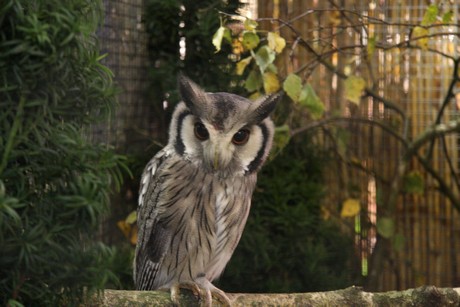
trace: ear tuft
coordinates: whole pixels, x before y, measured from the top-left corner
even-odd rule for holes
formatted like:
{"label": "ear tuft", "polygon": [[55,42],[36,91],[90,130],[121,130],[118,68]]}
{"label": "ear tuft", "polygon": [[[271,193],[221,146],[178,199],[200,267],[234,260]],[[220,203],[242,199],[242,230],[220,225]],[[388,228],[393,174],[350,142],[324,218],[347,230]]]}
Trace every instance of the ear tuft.
{"label": "ear tuft", "polygon": [[206,105],[206,94],[204,90],[198,85],[191,80],[182,73],[178,74],[178,86],[180,95],[182,99],[190,110],[194,113],[198,113],[202,112]]}
{"label": "ear tuft", "polygon": [[278,102],[281,98],[283,96],[282,92],[278,92],[264,97],[259,99],[254,102],[253,101],[254,107],[254,109],[250,117],[250,118],[249,122],[256,123],[263,121],[266,118],[273,112]]}

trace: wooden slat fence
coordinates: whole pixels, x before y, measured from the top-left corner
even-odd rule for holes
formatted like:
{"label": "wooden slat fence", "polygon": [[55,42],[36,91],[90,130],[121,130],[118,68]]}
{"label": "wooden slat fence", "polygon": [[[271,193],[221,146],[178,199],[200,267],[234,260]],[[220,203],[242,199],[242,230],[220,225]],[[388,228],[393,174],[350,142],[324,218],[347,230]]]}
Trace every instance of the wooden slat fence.
{"label": "wooden slat fence", "polygon": [[[334,6],[331,1],[299,0],[258,0],[258,18],[273,17],[290,22],[317,51],[328,54],[323,59],[338,67],[342,71],[349,71],[375,83],[377,93],[401,106],[410,120],[407,132],[409,137],[415,138],[432,124],[445,97],[452,73],[452,62],[441,55],[423,50],[402,48],[378,49],[372,55],[371,65],[367,67],[359,53],[366,49],[349,47],[361,44],[363,39],[361,22],[356,15],[348,12],[355,11],[370,17],[363,19],[369,33],[364,38],[377,37],[377,41],[385,41],[389,44],[397,44],[408,39],[410,32],[404,24],[421,22],[429,2],[420,0],[394,1],[377,1],[343,0],[340,6]],[[410,170],[419,173],[424,180],[423,194],[405,193],[399,197],[395,214],[396,228],[398,235],[397,249],[386,261],[376,289],[382,291],[411,288],[426,284],[430,284],[442,287],[460,285],[460,272],[458,265],[460,258],[460,224],[459,213],[439,191],[436,182],[415,159],[410,165]],[[339,213],[343,201],[349,197],[359,198],[362,206],[362,213],[353,220],[343,221],[356,236],[355,245],[357,262],[354,269],[362,275],[368,274],[368,261],[373,251],[376,239],[376,222],[385,210],[385,201],[396,172],[401,151],[401,143],[377,126],[351,120],[331,132],[347,146],[338,149],[340,161],[332,163],[327,189],[329,197],[325,201],[325,206]],[[372,98],[363,99],[358,107],[347,102],[344,93],[344,83],[316,61],[312,53],[299,46],[293,50],[285,51],[286,55],[278,64],[286,75],[301,68],[304,75],[330,110],[338,110],[344,116],[380,121],[391,126],[402,135],[406,131],[400,115]],[[458,189],[447,163],[452,163],[457,174],[459,165],[458,148],[458,135],[450,135],[435,143],[432,157],[433,165],[458,195]],[[450,40],[442,39],[431,39],[428,46],[457,57],[460,46],[457,36],[452,36]],[[285,27],[279,28],[279,23],[260,22],[262,27],[277,30],[293,44],[296,37]],[[459,116],[455,99],[451,99],[443,117],[449,121]],[[325,133],[318,140],[319,146],[331,146]],[[460,4],[444,4],[453,6],[454,20],[458,21]],[[448,31],[448,27],[438,27],[436,31]],[[385,22],[367,22],[374,18]],[[355,27],[344,27],[352,23]],[[423,147],[421,154],[429,148]]]}

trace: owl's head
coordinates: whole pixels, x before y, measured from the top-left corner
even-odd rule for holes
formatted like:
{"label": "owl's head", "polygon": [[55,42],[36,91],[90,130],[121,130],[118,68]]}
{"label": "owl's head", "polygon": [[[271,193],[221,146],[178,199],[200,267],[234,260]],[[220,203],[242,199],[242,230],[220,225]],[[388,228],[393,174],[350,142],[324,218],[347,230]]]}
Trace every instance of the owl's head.
{"label": "owl's head", "polygon": [[179,75],[179,91],[183,101],[175,109],[170,127],[169,144],[177,153],[208,172],[212,172],[224,177],[246,175],[258,171],[267,158],[272,145],[274,126],[269,116],[274,109],[280,95],[272,95],[253,101],[231,93],[207,93],[187,77]]}

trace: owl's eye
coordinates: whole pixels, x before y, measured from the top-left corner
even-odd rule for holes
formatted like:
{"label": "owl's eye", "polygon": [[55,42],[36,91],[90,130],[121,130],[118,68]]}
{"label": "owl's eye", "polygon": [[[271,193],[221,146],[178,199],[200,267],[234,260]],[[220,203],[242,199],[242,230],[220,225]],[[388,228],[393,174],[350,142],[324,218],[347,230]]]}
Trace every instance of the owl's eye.
{"label": "owl's eye", "polygon": [[232,139],[232,143],[236,145],[242,145],[246,144],[249,138],[249,135],[250,133],[248,129],[242,129],[235,133]]}
{"label": "owl's eye", "polygon": [[194,127],[194,133],[197,139],[201,141],[207,140],[209,137],[209,133],[203,123],[197,122]]}

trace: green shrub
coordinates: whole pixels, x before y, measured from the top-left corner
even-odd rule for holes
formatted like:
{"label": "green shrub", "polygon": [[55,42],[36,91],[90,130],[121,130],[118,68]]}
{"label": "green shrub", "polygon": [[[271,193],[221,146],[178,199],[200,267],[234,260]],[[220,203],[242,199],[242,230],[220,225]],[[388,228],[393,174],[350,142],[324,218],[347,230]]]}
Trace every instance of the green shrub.
{"label": "green shrub", "polygon": [[87,0],[2,0],[0,6],[0,226],[0,304],[48,305],[74,305],[88,293],[116,280],[109,268],[113,253],[111,249],[94,241],[101,217],[108,209],[109,195],[114,184],[120,184],[122,159],[105,146],[91,144],[85,135],[89,130],[89,125],[99,119],[105,119],[113,111],[115,100],[110,71],[98,62],[101,58],[94,33],[101,16],[101,1]]}
{"label": "green shrub", "polygon": [[[225,12],[229,14],[235,14],[241,5],[240,0],[147,0],[144,21],[149,40],[149,56],[153,64],[149,72],[150,84],[149,99],[156,108],[157,119],[160,123],[161,131],[167,131],[170,118],[173,107],[180,99],[177,90],[177,76],[180,70],[197,83],[203,86],[209,91],[236,91],[239,77],[233,74],[236,64],[227,59],[231,47],[227,44],[223,47],[228,52],[215,53],[215,48],[212,44],[213,33],[220,27],[219,12]],[[168,112],[163,111],[163,101],[169,102]],[[181,52],[180,45],[185,43],[185,48]],[[166,140],[166,134],[163,134],[162,141]]]}
{"label": "green shrub", "polygon": [[346,286],[349,282],[348,269],[347,265],[351,255],[352,242],[350,238],[340,233],[338,226],[330,221],[325,221],[321,216],[321,200],[325,192],[321,174],[323,166],[326,161],[323,154],[305,138],[293,141],[271,162],[266,165],[259,174],[257,188],[254,194],[251,210],[242,238],[219,283],[223,290],[231,292],[303,292],[336,289]]}

